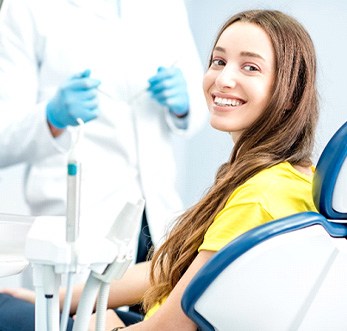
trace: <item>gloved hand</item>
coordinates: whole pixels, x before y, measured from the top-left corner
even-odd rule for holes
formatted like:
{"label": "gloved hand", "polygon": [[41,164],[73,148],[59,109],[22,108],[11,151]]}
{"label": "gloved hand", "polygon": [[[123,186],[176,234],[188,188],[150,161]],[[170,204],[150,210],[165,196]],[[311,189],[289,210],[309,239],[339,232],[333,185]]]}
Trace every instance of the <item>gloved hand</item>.
{"label": "gloved hand", "polygon": [[173,67],[166,68],[164,67],[159,67],[156,75],[155,75],[148,80],[149,86],[148,90],[153,98],[158,101],[162,105],[168,107],[168,109],[178,117],[185,117],[189,112],[189,99],[186,82],[182,72],[179,68]]}
{"label": "gloved hand", "polygon": [[48,122],[53,126],[59,129],[62,129],[69,125],[75,126],[78,125],[77,118],[81,119],[85,122],[95,119],[98,115],[97,87],[100,85],[100,81],[95,79],[90,78],[91,70],[86,70],[83,72],[75,75],[71,78],[61,87],[59,89],[54,97],[48,102],[46,109],[46,114]]}

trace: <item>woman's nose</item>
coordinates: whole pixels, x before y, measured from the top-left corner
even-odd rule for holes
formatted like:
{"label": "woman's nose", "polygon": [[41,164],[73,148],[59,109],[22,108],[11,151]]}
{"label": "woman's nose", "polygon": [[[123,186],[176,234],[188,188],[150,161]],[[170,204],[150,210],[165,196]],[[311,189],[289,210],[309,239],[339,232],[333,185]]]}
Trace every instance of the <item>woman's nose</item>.
{"label": "woman's nose", "polygon": [[215,82],[218,87],[222,89],[229,88],[235,88],[237,83],[237,75],[234,68],[226,66],[225,66],[221,72],[219,74],[216,79],[216,82]]}

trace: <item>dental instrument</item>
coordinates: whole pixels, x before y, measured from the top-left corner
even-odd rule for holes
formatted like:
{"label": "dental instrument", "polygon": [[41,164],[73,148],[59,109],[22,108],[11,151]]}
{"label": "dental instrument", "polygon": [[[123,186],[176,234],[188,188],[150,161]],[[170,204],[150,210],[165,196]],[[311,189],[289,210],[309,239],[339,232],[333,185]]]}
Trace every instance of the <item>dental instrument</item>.
{"label": "dental instrument", "polygon": [[64,331],[67,327],[72,298],[72,294],[73,278],[77,271],[77,262],[76,258],[77,256],[75,243],[78,238],[79,234],[80,210],[81,173],[80,149],[82,143],[84,127],[84,122],[81,118],[77,118],[78,125],[76,138],[68,156],[67,175],[67,204],[66,227],[66,242],[70,244],[72,262],[71,260],[72,265],[70,269],[67,273],[66,288],[66,293],[61,318],[60,327],[60,331]]}
{"label": "dental instrument", "polygon": [[79,125],[77,128],[77,136],[75,141],[70,151],[68,159],[67,172],[67,205],[66,240],[68,243],[72,243],[76,241],[78,237],[79,233],[80,204],[80,196],[81,174],[81,163],[79,159],[79,150],[83,136],[84,123],[82,119],[76,118]]}
{"label": "dental instrument", "polygon": [[135,204],[128,202],[124,207],[114,223],[105,239],[114,245],[116,253],[114,259],[106,265],[94,264],[90,265],[91,272],[89,276],[80,301],[81,303],[78,307],[74,324],[73,331],[86,331],[88,327],[91,314],[93,310],[97,295],[99,292],[96,316],[96,331],[104,331],[105,315],[109,290],[109,285],[113,279],[118,279],[122,277],[132,260],[132,246],[131,241],[134,237],[136,226],[141,220],[144,208],[144,200],[141,199]]}
{"label": "dental instrument", "polygon": [[[43,216],[35,218],[27,236],[25,248],[25,255],[32,265],[34,273],[34,285],[36,294],[35,311],[35,331],[65,331],[70,311],[72,290],[72,282],[73,276],[88,268],[90,273],[79,303],[74,324],[73,331],[87,331],[90,319],[97,296],[99,303],[97,308],[96,331],[104,330],[106,308],[110,282],[114,279],[121,278],[132,260],[133,254],[132,244],[138,224],[140,223],[144,208],[144,201],[141,199],[135,203],[128,202],[123,208],[105,238],[96,237],[90,238],[79,235],[79,215],[80,203],[81,165],[80,147],[83,135],[84,124],[82,120],[78,119],[77,136],[68,156],[67,175],[67,207],[66,216]],[[63,274],[67,274],[68,285],[62,314],[60,320],[59,299],[59,290]],[[90,245],[92,240],[95,245]]]}

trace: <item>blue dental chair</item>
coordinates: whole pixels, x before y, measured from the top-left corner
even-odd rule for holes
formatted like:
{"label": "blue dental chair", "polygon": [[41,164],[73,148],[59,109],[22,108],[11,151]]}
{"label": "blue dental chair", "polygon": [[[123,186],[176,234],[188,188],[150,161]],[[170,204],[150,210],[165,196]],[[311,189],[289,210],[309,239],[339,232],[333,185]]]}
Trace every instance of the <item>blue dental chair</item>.
{"label": "blue dental chair", "polygon": [[297,330],[308,331],[347,330],[347,223],[347,133],[347,121],[329,141],[318,162],[313,183],[313,198],[319,213],[305,212],[271,222],[249,231],[234,240],[220,251],[201,269],[188,286],[182,298],[182,307],[185,312],[198,326],[199,330],[206,331],[218,330],[223,331],[268,331]]}

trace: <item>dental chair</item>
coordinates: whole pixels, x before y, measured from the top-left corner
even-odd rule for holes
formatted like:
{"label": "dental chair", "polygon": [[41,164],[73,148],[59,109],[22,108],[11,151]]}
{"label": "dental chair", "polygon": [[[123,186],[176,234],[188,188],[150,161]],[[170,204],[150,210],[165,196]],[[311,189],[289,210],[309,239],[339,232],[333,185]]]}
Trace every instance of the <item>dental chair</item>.
{"label": "dental chair", "polygon": [[329,141],[318,162],[313,182],[313,198],[319,213],[305,212],[271,222],[253,229],[235,239],[214,255],[208,263],[201,269],[188,286],[182,298],[182,307],[186,314],[198,325],[198,329],[204,331],[216,330],[223,331],[252,331],[256,330],[265,331],[299,330],[308,331],[347,330],[347,223],[347,121]]}

